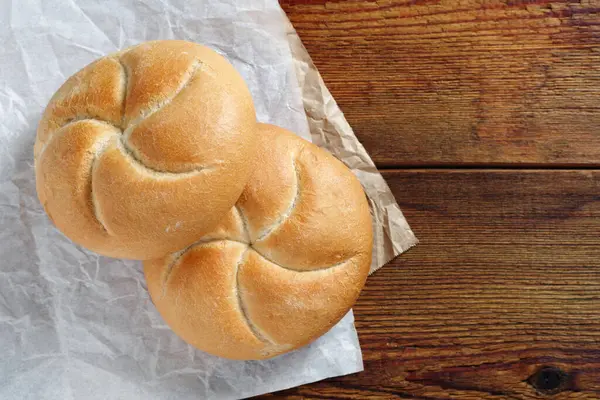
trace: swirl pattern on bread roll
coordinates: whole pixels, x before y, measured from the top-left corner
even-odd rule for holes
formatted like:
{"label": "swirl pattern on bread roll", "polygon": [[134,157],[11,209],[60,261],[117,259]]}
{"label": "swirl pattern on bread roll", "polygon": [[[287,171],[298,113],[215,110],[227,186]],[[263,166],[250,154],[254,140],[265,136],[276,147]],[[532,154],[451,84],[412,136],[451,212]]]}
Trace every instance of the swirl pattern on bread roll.
{"label": "swirl pattern on bread roll", "polygon": [[164,319],[179,336],[192,345],[211,354],[234,359],[263,359],[287,352],[309,343],[327,331],[346,314],[357,298],[367,277],[371,260],[372,234],[371,218],[366,197],[358,180],[342,163],[323,150],[283,129],[269,125],[261,125],[260,136],[259,164],[236,205],[217,228],[183,250],[163,258],[144,262],[144,269],[149,291],[155,305]]}
{"label": "swirl pattern on bread roll", "polygon": [[116,257],[142,259],[159,257],[187,246],[196,238],[213,229],[236,202],[251,173],[257,140],[255,112],[250,93],[241,77],[225,59],[207,47],[183,41],[156,41],[145,43],[98,60],[75,74],[58,90],[49,103],[39,125],[34,151],[38,196],[46,211],[57,227],[71,240],[101,254]]}

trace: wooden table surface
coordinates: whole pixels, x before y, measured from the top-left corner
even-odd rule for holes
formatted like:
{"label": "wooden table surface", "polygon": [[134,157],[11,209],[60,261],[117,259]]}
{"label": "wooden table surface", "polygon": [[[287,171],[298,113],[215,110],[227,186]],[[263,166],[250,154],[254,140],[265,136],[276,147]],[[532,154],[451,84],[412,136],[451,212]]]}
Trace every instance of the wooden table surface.
{"label": "wooden table surface", "polygon": [[281,2],[346,117],[384,175],[421,244],[371,276],[355,308],[356,324],[363,351],[365,372],[280,392],[264,398],[365,399],[600,399],[600,1],[488,0],[289,1]]}

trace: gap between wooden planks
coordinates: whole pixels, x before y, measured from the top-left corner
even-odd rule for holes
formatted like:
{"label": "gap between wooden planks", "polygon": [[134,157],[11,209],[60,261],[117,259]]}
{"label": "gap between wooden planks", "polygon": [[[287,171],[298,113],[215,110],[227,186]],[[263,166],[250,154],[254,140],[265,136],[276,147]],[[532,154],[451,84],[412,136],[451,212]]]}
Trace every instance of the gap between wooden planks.
{"label": "gap between wooden planks", "polygon": [[[281,2],[333,94],[358,136],[384,174],[421,244],[371,277],[354,311],[365,360],[365,372],[281,392],[270,397],[372,399],[600,399],[600,169],[600,26],[600,3],[595,0],[571,1],[518,0],[512,1],[447,0],[321,1],[285,0]],[[553,390],[533,387],[559,380]]]}
{"label": "gap between wooden planks", "polygon": [[333,95],[360,139],[378,166],[385,167],[416,165],[499,164],[535,164],[556,163],[574,167],[582,164],[600,166],[600,2],[596,0],[568,1],[522,0],[507,1],[449,0],[381,1],[317,1],[283,0],[282,4]]}

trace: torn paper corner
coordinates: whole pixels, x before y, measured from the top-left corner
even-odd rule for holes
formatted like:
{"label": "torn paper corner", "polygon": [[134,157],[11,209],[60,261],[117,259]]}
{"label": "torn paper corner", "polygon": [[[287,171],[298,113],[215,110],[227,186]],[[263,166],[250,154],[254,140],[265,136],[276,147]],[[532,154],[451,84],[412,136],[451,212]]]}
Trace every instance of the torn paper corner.
{"label": "torn paper corner", "polygon": [[416,245],[418,241],[408,224],[389,187],[364,148],[357,138],[328,89],[295,30],[288,19],[287,35],[294,62],[296,76],[298,81],[313,143],[326,149],[342,161],[354,172],[361,182],[368,197],[371,208],[374,238],[372,263],[370,273],[374,272],[397,256]]}

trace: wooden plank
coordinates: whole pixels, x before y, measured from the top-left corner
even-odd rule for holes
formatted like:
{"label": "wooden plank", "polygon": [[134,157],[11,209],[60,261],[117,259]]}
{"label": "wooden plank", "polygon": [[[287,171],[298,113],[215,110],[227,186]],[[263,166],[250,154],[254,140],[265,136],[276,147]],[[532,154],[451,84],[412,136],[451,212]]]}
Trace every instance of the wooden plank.
{"label": "wooden plank", "polygon": [[[365,361],[365,372],[285,391],[266,397],[372,399],[392,398],[433,400],[450,399],[526,399],[543,398],[529,382],[535,383],[547,393],[558,392],[552,399],[600,399],[600,179],[600,171],[552,171],[402,170],[385,172],[385,176],[412,226],[421,240],[421,244],[371,277],[355,308],[356,322]],[[544,367],[558,368],[534,375]]]}
{"label": "wooden plank", "polygon": [[283,0],[282,4],[333,94],[358,136],[379,166],[488,164],[503,165],[518,163],[533,165],[551,163],[565,166],[600,165],[600,2],[596,0],[568,1],[525,0],[499,1],[466,0],[458,2],[450,0],[325,1]]}

